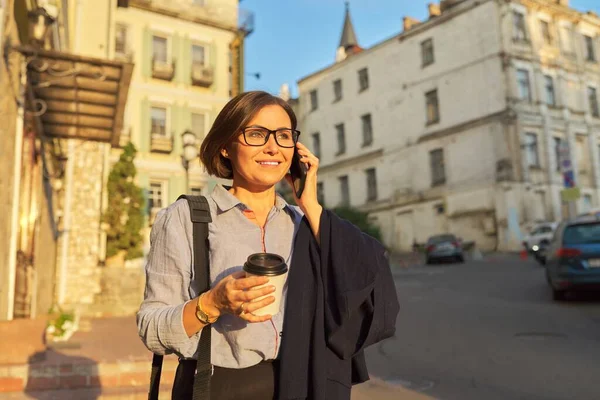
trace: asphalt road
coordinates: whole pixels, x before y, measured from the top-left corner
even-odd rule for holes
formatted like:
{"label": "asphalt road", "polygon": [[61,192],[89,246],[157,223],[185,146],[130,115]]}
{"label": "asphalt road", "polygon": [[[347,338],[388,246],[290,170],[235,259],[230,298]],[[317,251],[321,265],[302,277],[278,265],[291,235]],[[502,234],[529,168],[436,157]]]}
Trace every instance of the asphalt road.
{"label": "asphalt road", "polygon": [[367,354],[371,374],[441,400],[595,400],[600,399],[600,295],[577,295],[562,303],[554,302],[544,276],[544,269],[533,261],[523,261],[512,255],[501,255],[463,264],[394,268],[394,276],[401,304],[396,336],[368,349]]}

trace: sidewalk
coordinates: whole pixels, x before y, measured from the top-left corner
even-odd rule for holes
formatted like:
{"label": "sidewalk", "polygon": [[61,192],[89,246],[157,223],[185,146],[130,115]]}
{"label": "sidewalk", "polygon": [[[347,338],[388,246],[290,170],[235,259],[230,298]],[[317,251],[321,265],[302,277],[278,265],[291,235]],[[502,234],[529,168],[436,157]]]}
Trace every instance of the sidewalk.
{"label": "sidewalk", "polygon": [[[34,320],[17,320],[0,323],[0,399],[14,400],[29,399],[146,399],[150,373],[151,354],[138,338],[134,316],[90,319],[82,321],[80,330],[66,343],[47,348],[42,339],[46,320],[42,318]],[[372,381],[354,387],[352,400],[425,400],[431,398],[397,386],[390,385],[373,377]],[[161,384],[164,394],[161,398],[168,399],[177,363],[176,356],[167,356],[164,363]]]}

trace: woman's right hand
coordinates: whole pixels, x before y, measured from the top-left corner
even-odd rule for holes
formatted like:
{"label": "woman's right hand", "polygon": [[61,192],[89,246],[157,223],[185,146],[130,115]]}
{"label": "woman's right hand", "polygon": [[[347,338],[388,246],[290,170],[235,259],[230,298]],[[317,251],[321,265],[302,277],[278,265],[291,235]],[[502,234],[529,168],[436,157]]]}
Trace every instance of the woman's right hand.
{"label": "woman's right hand", "polygon": [[258,301],[252,301],[258,298],[272,293],[276,290],[274,286],[268,285],[261,288],[255,288],[265,284],[269,281],[267,277],[259,277],[255,276],[246,278],[245,271],[239,271],[224,278],[215,285],[205,296],[203,303],[207,303],[207,311],[212,317],[211,309],[218,310],[219,315],[224,313],[236,315],[249,322],[263,322],[271,319],[272,315],[256,316],[252,314],[255,311],[269,305],[275,301],[275,296],[268,296]]}

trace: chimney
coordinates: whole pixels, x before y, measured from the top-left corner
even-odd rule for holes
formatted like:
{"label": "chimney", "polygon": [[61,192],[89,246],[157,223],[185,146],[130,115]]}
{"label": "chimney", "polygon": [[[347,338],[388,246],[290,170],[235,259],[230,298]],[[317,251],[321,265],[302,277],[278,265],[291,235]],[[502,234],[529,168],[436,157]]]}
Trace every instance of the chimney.
{"label": "chimney", "polygon": [[429,16],[431,18],[436,17],[440,15],[441,15],[441,9],[439,4],[434,3],[430,3],[428,4]]}
{"label": "chimney", "polygon": [[403,30],[406,31],[410,30],[413,27],[419,24],[421,22],[420,21],[414,18],[410,17],[404,17],[403,20]]}

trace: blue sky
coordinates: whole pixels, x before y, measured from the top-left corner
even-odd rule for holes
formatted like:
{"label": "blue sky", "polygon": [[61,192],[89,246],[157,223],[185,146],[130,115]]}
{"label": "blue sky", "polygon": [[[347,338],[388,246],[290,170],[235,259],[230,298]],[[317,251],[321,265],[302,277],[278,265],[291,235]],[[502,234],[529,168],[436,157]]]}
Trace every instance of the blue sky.
{"label": "blue sky", "polygon": [[[326,66],[333,62],[341,33],[344,14],[344,0],[242,0],[239,7],[255,12],[255,29],[246,42],[246,73],[245,82],[246,90],[264,90],[277,94],[282,83],[290,84],[293,94],[296,95],[296,80]],[[402,25],[402,18],[406,15],[421,19],[427,18],[427,4],[437,0],[350,0],[350,7],[352,18],[359,43],[363,47],[368,47],[400,32]],[[600,14],[600,0],[571,0],[571,7],[584,11],[593,10]],[[259,80],[249,74],[257,72],[262,75]]]}

